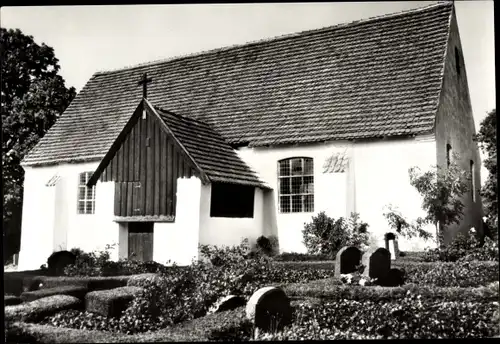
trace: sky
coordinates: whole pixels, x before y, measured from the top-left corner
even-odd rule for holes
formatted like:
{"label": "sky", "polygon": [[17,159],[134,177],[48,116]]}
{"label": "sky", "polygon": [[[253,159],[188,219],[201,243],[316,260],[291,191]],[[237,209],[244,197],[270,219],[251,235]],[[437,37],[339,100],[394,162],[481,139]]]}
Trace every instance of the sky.
{"label": "sky", "polygon": [[[36,6],[2,7],[0,11],[1,26],[5,28],[18,28],[25,34],[31,35],[38,44],[44,43],[53,48],[61,66],[60,73],[66,81],[66,85],[75,87],[78,92],[95,72],[116,69],[141,63],[213,49],[323,27],[434,4],[437,1],[410,1],[402,2],[388,1],[384,2],[262,3],[227,4],[129,5],[73,6]],[[474,1],[455,1],[457,17],[476,128],[489,111],[495,108],[494,20],[493,1],[478,0]]]}

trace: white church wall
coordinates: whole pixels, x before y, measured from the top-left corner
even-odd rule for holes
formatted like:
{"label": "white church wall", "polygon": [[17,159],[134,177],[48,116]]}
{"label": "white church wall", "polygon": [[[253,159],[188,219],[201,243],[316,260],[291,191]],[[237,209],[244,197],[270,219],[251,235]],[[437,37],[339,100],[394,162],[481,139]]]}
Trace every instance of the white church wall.
{"label": "white church wall", "polygon": [[[305,222],[310,222],[313,215],[324,211],[330,216],[338,217],[345,216],[349,212],[346,195],[348,171],[341,173],[324,173],[324,166],[327,159],[333,155],[348,151],[350,146],[348,142],[329,143],[302,145],[294,145],[279,147],[263,147],[249,148],[245,147],[238,150],[240,157],[250,165],[273,190],[274,206],[276,210],[273,215],[270,211],[265,211],[266,217],[263,222],[270,224],[271,231],[277,232],[281,252],[307,252],[302,242],[302,232]],[[308,157],[313,158],[314,170],[314,212],[294,213],[279,213],[277,192],[278,186],[277,166],[279,160],[294,157]],[[276,226],[272,225],[276,220]]]}
{"label": "white church wall", "polygon": [[[415,219],[419,216],[426,216],[421,207],[421,197],[410,183],[408,169],[414,166],[419,166],[423,172],[436,163],[435,139],[429,136],[414,139],[356,142],[353,151],[355,171],[354,179],[355,185],[355,211],[359,213],[362,220],[369,224],[369,231],[375,236],[378,247],[385,247],[384,240],[384,234],[391,231],[386,220],[383,216],[385,206],[391,204],[398,207],[402,214],[410,221]],[[424,241],[418,238],[406,239],[398,236],[399,249],[410,251],[421,250],[428,246],[435,247],[434,241]],[[425,227],[433,235],[435,232],[432,226]]]}
{"label": "white church wall", "polygon": [[40,169],[36,169],[27,167],[25,170],[24,189],[23,208],[23,215],[21,233],[21,241],[18,270],[28,270],[39,269],[41,264],[45,264],[48,257],[52,252],[53,244],[54,211],[55,195],[55,187],[47,187],[45,185],[53,175],[54,169],[50,168]]}
{"label": "white church wall", "polygon": [[198,244],[201,221],[200,212],[202,193],[201,181],[194,176],[190,178],[179,178],[177,181],[177,198],[175,222],[169,223],[164,223],[158,222],[154,224],[153,259],[157,262],[165,264],[170,264],[175,263],[178,265],[189,265],[193,259],[198,257]]}
{"label": "white church wall", "polygon": [[211,195],[211,184],[206,185],[202,185],[201,191],[200,218],[200,244],[211,245],[228,246],[239,245],[244,238],[248,238],[250,244],[255,243],[256,239],[264,233],[263,207],[264,203],[263,190],[259,188],[255,188],[254,201],[254,213],[252,218],[238,218],[210,217]]}
{"label": "white church wall", "polygon": [[[19,266],[20,270],[39,268],[41,264],[45,264],[48,257],[52,252],[62,249],[80,248],[85,251],[102,250],[108,244],[118,244],[118,224],[113,221],[114,183],[96,183],[96,202],[94,214],[77,214],[78,181],[79,174],[83,172],[94,171],[97,166],[97,162],[93,163],[63,164],[41,167],[25,167],[25,180],[20,260]],[[46,183],[56,174],[61,177],[54,187],[47,187]],[[110,253],[115,261],[118,257],[118,247]]]}

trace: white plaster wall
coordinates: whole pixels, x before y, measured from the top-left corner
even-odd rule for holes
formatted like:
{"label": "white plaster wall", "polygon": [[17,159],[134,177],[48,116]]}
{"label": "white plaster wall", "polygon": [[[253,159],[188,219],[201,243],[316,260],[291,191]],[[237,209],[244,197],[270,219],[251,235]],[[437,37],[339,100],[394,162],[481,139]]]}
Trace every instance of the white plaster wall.
{"label": "white plaster wall", "polygon": [[[414,139],[389,140],[374,142],[359,142],[354,144],[353,154],[355,169],[355,211],[359,213],[362,219],[369,224],[369,230],[375,237],[379,247],[385,247],[383,237],[385,233],[390,231],[387,221],[383,216],[384,206],[391,204],[398,207],[402,214],[409,220],[415,219],[419,216],[426,216],[421,207],[421,197],[410,183],[408,168],[418,166],[424,171],[436,164],[435,141],[431,136]],[[424,241],[418,238],[407,240],[398,235],[399,248],[404,251],[422,250],[425,246],[435,247],[435,243],[431,241]],[[426,228],[430,233],[435,234],[435,230],[431,225]]]}
{"label": "white plaster wall", "polygon": [[[95,214],[77,214],[78,179],[81,172],[94,171],[98,163],[63,164],[43,167],[25,167],[25,176],[20,261],[19,269],[37,269],[43,264],[51,253],[60,249],[66,242],[66,249],[78,247],[85,251],[102,250],[108,244],[118,244],[118,224],[113,221],[114,182],[97,183],[96,190],[96,207]],[[57,173],[61,178],[54,188],[45,186],[48,180]],[[118,248],[112,251],[112,259],[118,259]]]}
{"label": "white plaster wall", "polygon": [[23,207],[23,215],[21,233],[21,241],[18,270],[28,270],[39,269],[41,264],[45,264],[48,257],[52,252],[53,243],[53,239],[55,192],[55,187],[46,187],[45,185],[53,175],[54,170],[49,168],[45,169],[41,169],[25,168]]}
{"label": "white plaster wall", "polygon": [[175,222],[171,223],[163,223],[159,222],[154,224],[154,235],[153,260],[160,263],[169,265],[175,263],[178,265],[189,265],[193,259],[197,259],[198,255],[198,244],[200,229],[200,204],[202,189],[201,181],[194,176],[190,178],[179,178],[177,181],[177,204]]}
{"label": "white plaster wall", "polygon": [[[310,222],[313,215],[323,211],[333,218],[348,217],[351,212],[359,212],[362,220],[370,225],[369,229],[374,237],[373,244],[384,248],[383,235],[390,230],[383,215],[384,205],[391,203],[396,206],[410,219],[425,215],[421,208],[421,198],[409,182],[408,169],[413,166],[420,166],[423,170],[435,163],[435,140],[429,136],[415,139],[360,142],[330,142],[314,144],[273,147],[242,148],[238,152],[242,159],[248,163],[273,189],[268,198],[274,198],[276,219],[268,218],[273,212],[265,211],[264,222],[273,227],[274,220],[280,244],[280,252],[307,252],[302,242],[302,232],[305,222]],[[277,187],[277,164],[279,160],[293,157],[310,157],[314,159],[314,178],[315,202],[314,213],[290,213],[282,214],[278,212]],[[345,152],[350,159],[345,173],[324,173],[323,167],[326,159],[332,154]],[[424,242],[419,239],[406,240],[400,237],[400,250],[418,250],[435,245],[432,241]],[[434,233],[433,227],[426,227],[430,232]]]}
{"label": "white plaster wall", "polygon": [[[267,197],[274,198],[275,219],[272,218],[272,212],[265,210],[266,217],[264,221],[270,228],[275,230],[278,237],[281,252],[307,252],[302,242],[302,232],[305,222],[310,222],[313,215],[325,210],[329,216],[336,217],[345,216],[351,210],[347,203],[347,179],[350,171],[342,173],[324,173],[324,162],[333,154],[340,153],[350,149],[350,144],[346,142],[333,142],[316,144],[273,147],[241,148],[238,152],[241,158],[248,163],[273,190]],[[314,188],[315,192],[314,201],[314,212],[302,213],[278,213],[277,177],[278,160],[292,157],[313,157],[314,169]],[[276,225],[272,224],[276,220]],[[268,206],[267,199],[265,203]]]}
{"label": "white plaster wall", "polygon": [[234,218],[210,217],[211,193],[211,184],[201,186],[200,221],[200,232],[199,236],[200,244],[209,245],[230,246],[239,245],[244,238],[248,238],[250,244],[254,244],[258,237],[266,233],[263,213],[264,203],[263,190],[259,188],[255,188],[254,201],[254,214],[252,218]]}

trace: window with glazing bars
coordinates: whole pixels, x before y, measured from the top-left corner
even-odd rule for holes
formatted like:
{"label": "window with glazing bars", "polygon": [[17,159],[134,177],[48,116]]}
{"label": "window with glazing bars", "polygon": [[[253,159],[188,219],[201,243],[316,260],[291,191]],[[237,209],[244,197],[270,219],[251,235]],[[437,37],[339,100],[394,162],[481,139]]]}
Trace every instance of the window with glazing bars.
{"label": "window with glazing bars", "polygon": [[309,212],[314,212],[314,171],[312,158],[297,157],[282,160],[278,162],[278,191],[279,209],[280,213]]}
{"label": "window with glazing bars", "polygon": [[96,194],[95,185],[91,187],[87,187],[87,183],[92,175],[92,172],[84,172],[79,174],[79,180],[78,191],[77,210],[78,214],[95,214],[95,198]]}

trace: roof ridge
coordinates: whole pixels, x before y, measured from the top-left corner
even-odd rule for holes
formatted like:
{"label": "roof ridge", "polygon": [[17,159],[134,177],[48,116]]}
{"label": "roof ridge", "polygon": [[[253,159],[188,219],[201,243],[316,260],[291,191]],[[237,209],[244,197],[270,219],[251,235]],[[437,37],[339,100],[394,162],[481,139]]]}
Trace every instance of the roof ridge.
{"label": "roof ridge", "polygon": [[449,0],[445,0],[427,6],[390,13],[384,14],[378,16],[370,17],[349,22],[337,24],[325,27],[297,32],[285,34],[237,44],[185,54],[140,63],[124,67],[120,67],[115,69],[105,70],[95,72],[93,76],[105,75],[107,74],[139,68],[179,60],[226,51],[242,47],[247,46],[283,40],[308,35],[339,28],[355,26],[369,22],[407,15],[418,12],[427,10],[436,7],[453,6],[453,1]]}

